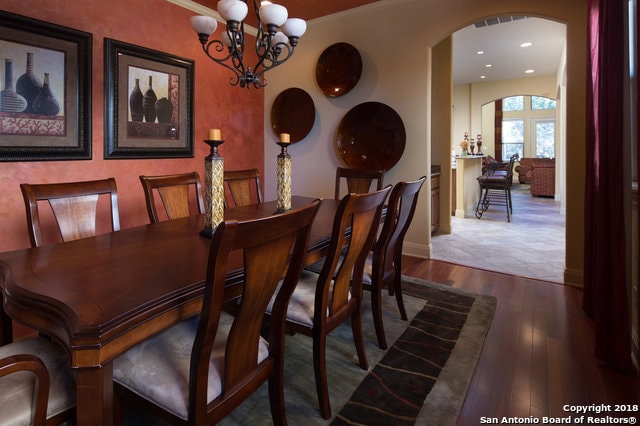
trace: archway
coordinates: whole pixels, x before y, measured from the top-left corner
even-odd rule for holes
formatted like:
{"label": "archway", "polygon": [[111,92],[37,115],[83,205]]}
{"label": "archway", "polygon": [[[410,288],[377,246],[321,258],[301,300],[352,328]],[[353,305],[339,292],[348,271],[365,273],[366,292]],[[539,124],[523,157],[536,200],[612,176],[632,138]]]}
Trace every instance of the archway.
{"label": "archway", "polygon": [[[482,105],[501,97],[524,93],[550,97],[560,100],[561,94],[565,92],[565,61],[560,59],[553,75],[527,79],[523,78],[486,82],[474,82],[463,85],[452,84],[451,119],[451,146],[447,147],[446,153],[456,151],[458,139],[462,139],[462,134],[467,131],[472,135],[482,132],[484,144],[489,148],[489,153],[494,153],[495,136],[492,132],[485,132],[485,127],[494,125],[494,116],[487,117],[486,121],[491,123],[485,125],[485,118],[482,112]],[[483,252],[483,241],[495,240],[495,236],[484,236],[476,234],[478,242],[477,250],[469,246],[474,243],[472,238],[447,238],[444,253],[438,251],[442,245],[438,244],[440,236],[455,233],[454,226],[464,226],[463,230],[470,230],[469,223],[479,220],[474,218],[462,219],[468,223],[463,225],[457,218],[451,218],[445,201],[439,215],[446,223],[440,227],[440,233],[432,236],[432,258],[452,261],[463,264],[491,269],[491,264],[478,264],[478,260],[483,254],[473,255],[469,253]],[[564,240],[565,228],[557,229],[558,221],[549,221],[549,225],[555,226],[556,232],[562,235],[562,241],[556,241],[562,248],[561,254],[562,262],[553,264],[557,271],[551,273],[543,268],[533,268],[533,274],[522,273],[522,258],[514,257],[512,269],[493,269],[505,272],[564,282]],[[439,61],[448,61],[448,55],[455,57],[455,47],[454,37],[450,36],[433,49],[433,67],[437,68]],[[557,119],[558,123],[558,143],[559,165],[565,164],[562,157],[566,143],[564,133],[565,126],[563,120],[566,116],[564,105],[558,102],[563,107],[558,109]],[[565,173],[563,168],[559,172],[557,201],[563,205],[557,210],[564,213],[564,201]],[[444,148],[432,143],[432,157],[441,159],[444,166]],[[514,246],[505,248],[507,252],[522,253],[523,245],[514,240]],[[517,225],[507,225],[506,219],[502,218],[506,226],[497,231],[504,235],[511,230],[517,229]],[[454,176],[449,186],[441,184],[441,196],[446,195],[446,191],[452,189]],[[439,90],[434,88],[434,104],[438,103]],[[449,242],[461,245],[451,251]],[[432,81],[433,88],[443,81]],[[435,127],[439,126],[436,119],[432,117]],[[525,260],[534,256],[523,256]],[[499,241],[509,241],[507,237]],[[564,28],[563,24],[553,23],[560,26]],[[493,232],[494,228],[485,227]],[[437,79],[439,73],[433,73]],[[431,140],[435,140],[433,131]],[[455,68],[450,71],[455,74]],[[504,264],[504,258],[499,261]],[[451,45],[449,50],[447,44]]]}

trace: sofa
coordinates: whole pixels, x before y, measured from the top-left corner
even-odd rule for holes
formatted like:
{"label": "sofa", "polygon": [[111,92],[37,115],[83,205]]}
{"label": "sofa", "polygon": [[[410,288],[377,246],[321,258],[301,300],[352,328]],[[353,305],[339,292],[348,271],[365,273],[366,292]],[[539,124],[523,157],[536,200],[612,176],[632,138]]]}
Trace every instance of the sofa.
{"label": "sofa", "polygon": [[518,174],[519,183],[524,184],[531,183],[532,165],[533,161],[537,158],[528,158],[524,157],[519,160],[519,164],[515,168],[515,170]]}
{"label": "sofa", "polygon": [[555,159],[543,158],[539,159],[534,159],[531,166],[531,182],[530,191],[532,196],[540,196],[555,197]]}

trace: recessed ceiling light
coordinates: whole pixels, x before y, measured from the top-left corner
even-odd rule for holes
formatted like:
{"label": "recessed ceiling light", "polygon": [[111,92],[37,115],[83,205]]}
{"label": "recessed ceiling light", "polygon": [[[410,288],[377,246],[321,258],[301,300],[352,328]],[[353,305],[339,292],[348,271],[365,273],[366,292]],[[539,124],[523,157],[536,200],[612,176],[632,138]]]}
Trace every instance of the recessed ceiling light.
{"label": "recessed ceiling light", "polygon": [[492,67],[492,64],[487,64],[484,66],[488,68]]}
{"label": "recessed ceiling light", "polygon": [[530,74],[530,73],[534,73],[536,71],[533,69],[529,69],[525,70],[525,73]]}
{"label": "recessed ceiling light", "polygon": [[476,54],[481,55],[485,53],[485,52],[481,50],[480,50],[476,52],[478,53]]}
{"label": "recessed ceiling light", "polygon": [[485,79],[487,77],[485,75],[481,75],[480,77],[481,79]]}
{"label": "recessed ceiling light", "polygon": [[520,44],[520,47],[528,47],[532,45],[532,43],[530,42],[522,42],[524,43]]}

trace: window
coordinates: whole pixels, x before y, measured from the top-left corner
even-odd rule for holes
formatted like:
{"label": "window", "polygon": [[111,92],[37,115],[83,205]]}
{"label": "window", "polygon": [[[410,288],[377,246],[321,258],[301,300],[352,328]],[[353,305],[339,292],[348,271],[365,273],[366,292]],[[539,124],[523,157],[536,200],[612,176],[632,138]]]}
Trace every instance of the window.
{"label": "window", "polygon": [[519,154],[520,158],[524,156],[524,119],[503,119],[502,124],[502,159],[509,159],[514,154]]}
{"label": "window", "polygon": [[506,161],[514,154],[518,154],[520,158],[555,158],[555,143],[557,104],[555,99],[542,96],[526,95],[518,95],[503,98],[502,117],[502,160]]}
{"label": "window", "polygon": [[511,96],[513,97],[503,98],[502,111],[524,111],[524,96]]}
{"label": "window", "polygon": [[541,158],[555,158],[555,120],[535,120],[535,143],[536,157]]}
{"label": "window", "polygon": [[535,96],[531,96],[531,110],[539,110],[556,109],[556,101],[552,99],[544,97]]}

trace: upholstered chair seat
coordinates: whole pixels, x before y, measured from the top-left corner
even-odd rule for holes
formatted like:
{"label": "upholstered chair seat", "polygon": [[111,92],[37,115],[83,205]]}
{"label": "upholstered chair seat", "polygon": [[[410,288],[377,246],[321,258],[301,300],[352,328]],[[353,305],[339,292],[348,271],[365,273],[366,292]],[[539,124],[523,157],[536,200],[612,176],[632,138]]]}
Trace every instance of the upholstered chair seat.
{"label": "upholstered chair seat", "polygon": [[[57,415],[61,420],[71,418],[76,404],[76,386],[75,375],[71,369],[65,353],[53,343],[43,338],[26,338],[0,347],[0,360],[4,360],[17,355],[27,354],[34,355],[41,360],[45,367],[49,377],[48,403],[46,405],[46,419],[53,420]],[[34,405],[34,389],[36,377],[31,371],[19,371],[0,378],[0,409],[2,425],[27,425],[32,424],[32,409]],[[55,420],[50,422],[56,424]]]}
{"label": "upholstered chair seat", "polygon": [[[311,327],[313,326],[314,315],[315,295],[319,274],[308,270],[303,270],[295,289],[291,297],[287,313],[287,321]],[[271,310],[276,297],[273,297],[267,309],[267,313],[271,315]],[[348,301],[351,297],[350,291],[348,295]],[[331,290],[328,297],[332,297]]]}
{"label": "upholstered chair seat", "polygon": [[[137,345],[115,360],[114,365],[114,381],[167,411],[184,420],[188,420],[189,372],[193,345],[200,317],[196,316],[180,323],[157,335]],[[226,342],[234,317],[222,312],[219,327],[210,361],[207,397],[207,403],[221,395]],[[268,357],[268,343],[261,337],[258,352],[258,364]]]}

